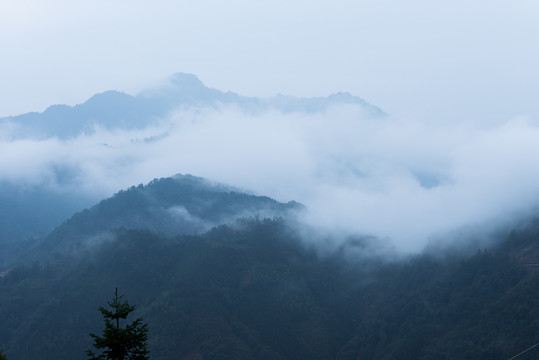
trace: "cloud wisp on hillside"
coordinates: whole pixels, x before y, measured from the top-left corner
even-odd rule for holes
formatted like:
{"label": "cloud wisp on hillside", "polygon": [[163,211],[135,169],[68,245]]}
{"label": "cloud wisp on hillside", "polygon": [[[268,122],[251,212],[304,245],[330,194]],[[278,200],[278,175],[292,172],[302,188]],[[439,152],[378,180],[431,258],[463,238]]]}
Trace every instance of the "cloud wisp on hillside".
{"label": "cloud wisp on hillside", "polygon": [[471,224],[484,223],[534,208],[539,199],[539,169],[536,165],[536,156],[539,152],[539,126],[530,119],[516,118],[492,127],[478,126],[463,123],[436,125],[394,118],[372,118],[356,105],[332,106],[323,112],[309,114],[296,112],[285,114],[272,110],[254,114],[236,108],[181,110],[152,126],[137,130],[106,130],[98,128],[93,132],[70,139],[10,139],[7,131],[0,141],[0,179],[28,186],[43,185],[56,189],[106,197],[123,188],[179,173],[189,173],[243,188],[284,201],[295,200],[307,205],[306,222],[329,231],[369,234],[390,239],[399,250],[418,251],[434,236]]}

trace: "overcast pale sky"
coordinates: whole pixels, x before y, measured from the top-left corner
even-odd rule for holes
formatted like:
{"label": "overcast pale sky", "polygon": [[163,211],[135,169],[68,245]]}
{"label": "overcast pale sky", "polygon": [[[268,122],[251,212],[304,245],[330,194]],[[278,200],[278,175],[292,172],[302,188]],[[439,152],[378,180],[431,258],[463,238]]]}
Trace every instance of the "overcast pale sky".
{"label": "overcast pale sky", "polygon": [[499,122],[518,115],[538,116],[539,108],[539,2],[535,0],[496,1],[352,0],[192,1],[159,0],[0,0],[0,116],[13,115],[30,111],[42,111],[49,105],[59,103],[76,104],[101,91],[113,89],[133,94],[164,79],[174,72],[194,73],[208,86],[252,96],[269,96],[280,93],[302,96],[325,96],[336,91],[348,91],[367,100],[400,117],[420,117],[434,121],[466,121]]}

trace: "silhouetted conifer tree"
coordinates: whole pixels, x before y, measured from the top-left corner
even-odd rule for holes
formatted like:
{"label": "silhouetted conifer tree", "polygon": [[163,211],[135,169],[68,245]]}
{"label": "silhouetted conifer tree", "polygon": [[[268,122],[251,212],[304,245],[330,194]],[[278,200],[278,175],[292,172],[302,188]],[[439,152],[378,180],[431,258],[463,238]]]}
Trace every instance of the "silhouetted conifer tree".
{"label": "silhouetted conifer tree", "polygon": [[141,317],[124,327],[120,327],[120,319],[126,319],[131,312],[135,309],[135,305],[131,305],[126,301],[121,301],[123,296],[118,296],[118,292],[116,287],[114,300],[107,302],[110,309],[98,307],[105,320],[105,328],[101,337],[91,333],[89,334],[94,340],[94,348],[102,351],[101,355],[96,355],[92,350],[87,350],[87,354],[90,360],[145,360],[149,359],[147,344],[148,335],[147,324],[143,324]]}

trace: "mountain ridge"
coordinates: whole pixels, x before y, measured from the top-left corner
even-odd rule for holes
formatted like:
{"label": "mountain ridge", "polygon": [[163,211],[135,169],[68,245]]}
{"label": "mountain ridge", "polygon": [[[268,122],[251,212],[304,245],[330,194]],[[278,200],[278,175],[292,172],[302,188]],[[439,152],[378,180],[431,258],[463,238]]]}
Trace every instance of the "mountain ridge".
{"label": "mountain ridge", "polygon": [[[138,305],[137,312],[149,325],[149,342],[152,358],[162,360],[173,358],[188,360],[195,356],[209,360],[234,359],[328,359],[349,360],[363,358],[378,360],[396,359],[447,360],[469,359],[486,360],[505,360],[534,344],[538,337],[536,299],[539,294],[539,272],[522,264],[522,250],[537,249],[538,222],[534,222],[514,232],[497,247],[480,250],[470,256],[419,254],[407,259],[366,268],[362,262],[349,262],[338,254],[319,255],[303,243],[284,221],[279,219],[245,219],[238,225],[218,226],[203,234],[169,237],[146,230],[117,229],[110,240],[101,243],[91,252],[56,257],[49,262],[18,267],[0,276],[0,345],[12,360],[78,358],[90,344],[89,331],[95,332],[100,326],[97,307],[107,300],[115,287]],[[537,358],[535,349],[521,359]],[[28,346],[29,336],[34,346]]]}
{"label": "mountain ridge", "polygon": [[262,98],[243,96],[230,91],[226,92],[207,87],[194,74],[176,73],[169,78],[168,84],[159,88],[146,90],[135,96],[116,90],[105,91],[94,95],[84,102],[73,106],[58,104],[49,106],[44,112],[32,112],[8,117],[0,118],[0,123],[7,122],[16,124],[19,128],[12,133],[15,138],[30,136],[39,138],[56,137],[64,139],[74,137],[82,133],[92,132],[95,126],[111,129],[129,129],[140,128],[150,125],[158,119],[168,116],[176,108],[207,107],[214,108],[224,105],[234,105],[245,111],[265,111],[272,109],[285,113],[294,112],[303,112],[310,113],[322,111],[333,105],[344,104],[358,105],[372,117],[382,117],[386,115],[382,109],[346,92],[341,92],[324,97],[304,98],[279,94],[273,97]]}
{"label": "mountain ridge", "polygon": [[145,185],[140,184],[118,192],[111,197],[104,199],[92,206],[74,214],[41,239],[36,239],[26,255],[21,257],[23,262],[49,258],[54,254],[66,254],[72,251],[83,249],[92,240],[118,229],[152,231],[166,236],[193,235],[206,232],[217,226],[233,223],[242,218],[274,218],[278,217],[291,218],[303,210],[304,206],[294,201],[281,203],[266,196],[252,195],[233,187],[196,176],[178,174],[171,177],[155,179]]}

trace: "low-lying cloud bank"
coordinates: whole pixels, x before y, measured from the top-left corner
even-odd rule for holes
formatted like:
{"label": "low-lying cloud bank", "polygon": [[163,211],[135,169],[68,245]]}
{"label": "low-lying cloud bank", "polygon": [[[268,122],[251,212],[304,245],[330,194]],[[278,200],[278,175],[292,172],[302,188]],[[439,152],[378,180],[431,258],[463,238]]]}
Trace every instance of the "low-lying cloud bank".
{"label": "low-lying cloud bank", "polygon": [[201,109],[178,112],[144,130],[110,131],[96,128],[94,132],[66,140],[52,138],[41,140],[9,138],[11,124],[4,124],[0,141],[0,180],[18,183],[22,186],[45,185],[60,191],[74,191],[99,197],[106,197],[123,188],[179,173],[189,173],[240,187],[284,201],[295,200],[307,205],[306,222],[331,231],[369,234],[390,239],[399,250],[419,251],[431,238],[460,227],[508,218],[519,212],[531,211],[539,202],[539,125],[528,118],[515,118],[491,127],[462,123],[435,125],[407,119],[372,118],[356,105],[334,106],[323,113],[283,113],[270,111],[254,114],[230,107],[218,110]]}

